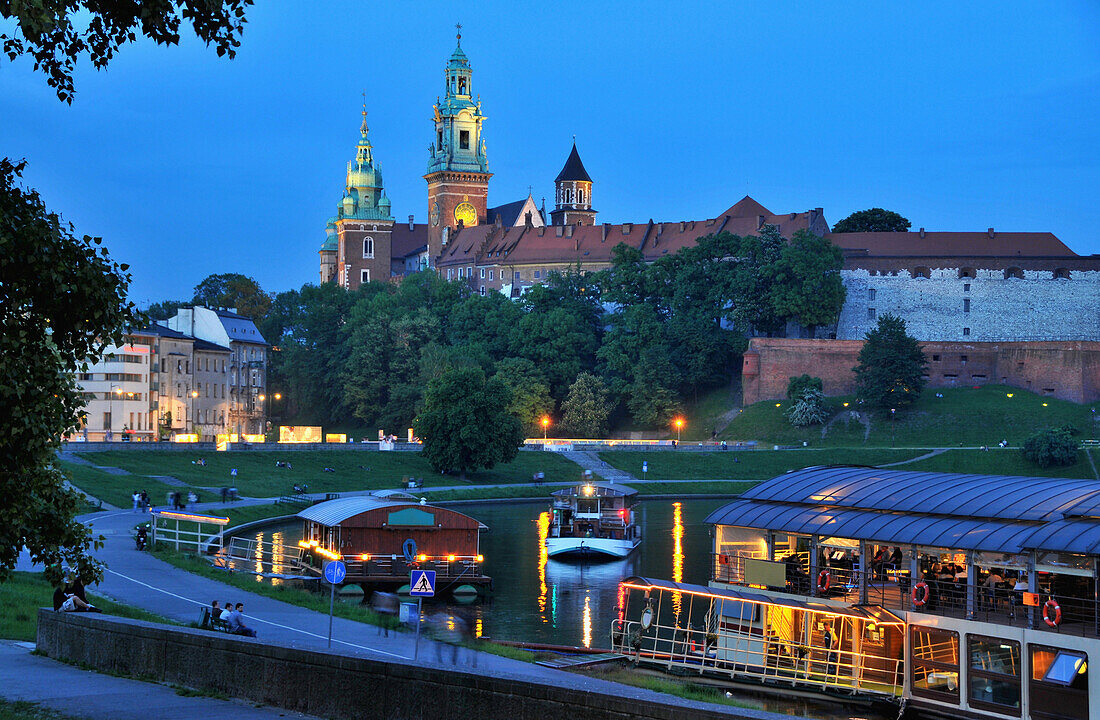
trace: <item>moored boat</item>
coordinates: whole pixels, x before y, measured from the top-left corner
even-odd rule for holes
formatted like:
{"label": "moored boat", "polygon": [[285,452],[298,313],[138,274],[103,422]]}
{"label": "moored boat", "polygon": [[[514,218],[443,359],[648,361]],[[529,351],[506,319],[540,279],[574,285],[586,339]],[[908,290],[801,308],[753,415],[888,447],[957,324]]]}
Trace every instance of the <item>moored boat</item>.
{"label": "moored boat", "polygon": [[634,503],[638,492],[627,486],[589,481],[553,492],[549,531],[544,543],[549,557],[578,556],[592,558],[623,558],[630,554],[641,543],[641,529],[635,522]]}

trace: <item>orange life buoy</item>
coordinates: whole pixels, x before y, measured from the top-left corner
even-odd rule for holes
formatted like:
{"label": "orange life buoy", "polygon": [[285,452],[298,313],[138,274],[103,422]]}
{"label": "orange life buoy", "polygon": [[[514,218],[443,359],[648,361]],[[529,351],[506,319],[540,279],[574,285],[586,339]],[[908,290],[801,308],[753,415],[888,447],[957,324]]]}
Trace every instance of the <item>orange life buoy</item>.
{"label": "orange life buoy", "polygon": [[924,606],[930,598],[930,589],[926,582],[920,581],[913,587],[911,596],[914,606],[919,607]]}
{"label": "orange life buoy", "polygon": [[1042,613],[1043,619],[1048,626],[1055,628],[1060,625],[1062,618],[1062,612],[1058,603],[1052,597],[1044,604]]}
{"label": "orange life buoy", "polygon": [[817,579],[817,586],[820,592],[827,592],[831,585],[831,576],[828,570],[821,570]]}

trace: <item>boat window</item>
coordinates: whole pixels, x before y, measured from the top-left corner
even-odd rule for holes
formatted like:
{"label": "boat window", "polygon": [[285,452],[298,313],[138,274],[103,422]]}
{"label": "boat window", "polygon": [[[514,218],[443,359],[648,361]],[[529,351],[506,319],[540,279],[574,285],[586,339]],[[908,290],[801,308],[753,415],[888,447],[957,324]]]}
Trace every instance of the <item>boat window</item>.
{"label": "boat window", "polygon": [[1030,664],[1029,704],[1032,718],[1064,718],[1070,720],[1085,720],[1089,718],[1088,697],[1088,678],[1087,657],[1086,653],[1040,645],[1030,644],[1029,648]]}
{"label": "boat window", "polygon": [[911,682],[914,694],[939,700],[957,703],[959,698],[959,638],[957,633],[933,628],[911,626]]}
{"label": "boat window", "polygon": [[1019,715],[1021,702],[1020,643],[997,638],[969,635],[968,640],[969,674],[968,678],[969,704],[975,708],[1015,715]]}
{"label": "boat window", "polygon": [[580,498],[577,502],[577,513],[599,513],[599,501],[595,498],[588,499]]}

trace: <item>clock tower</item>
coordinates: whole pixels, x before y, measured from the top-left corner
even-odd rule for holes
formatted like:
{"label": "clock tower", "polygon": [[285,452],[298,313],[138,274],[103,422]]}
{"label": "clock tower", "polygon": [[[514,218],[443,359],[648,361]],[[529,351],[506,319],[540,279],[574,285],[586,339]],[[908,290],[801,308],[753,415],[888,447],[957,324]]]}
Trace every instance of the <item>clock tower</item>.
{"label": "clock tower", "polygon": [[445,69],[445,95],[433,106],[434,138],[430,147],[427,173],[424,177],[428,186],[428,252],[430,266],[434,267],[448,237],[460,226],[469,227],[487,222],[487,187],[492,174],[488,170],[482,124],[485,117],[481,112],[480,99],[472,100],[472,73],[468,58],[461,49],[459,32],[458,44]]}

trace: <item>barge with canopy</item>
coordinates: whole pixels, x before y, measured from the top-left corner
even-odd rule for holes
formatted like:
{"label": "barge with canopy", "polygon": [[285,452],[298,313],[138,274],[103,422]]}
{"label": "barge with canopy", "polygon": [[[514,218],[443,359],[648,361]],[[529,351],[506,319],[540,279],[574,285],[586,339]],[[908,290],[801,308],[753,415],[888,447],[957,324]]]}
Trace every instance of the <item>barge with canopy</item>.
{"label": "barge with canopy", "polygon": [[903,472],[861,467],[821,467],[792,472],[761,484],[707,517],[713,529],[710,582],[705,586],[634,577],[621,582],[618,615],[611,625],[612,648],[646,665],[734,680],[893,703],[945,718],[1033,718],[1037,720],[1085,720],[1100,714],[1100,683],[1089,683],[1088,660],[1100,657],[1100,597],[1096,574],[1100,560],[1100,483],[1086,480]]}
{"label": "barge with canopy", "polygon": [[549,531],[545,541],[545,548],[549,557],[578,556],[593,558],[622,558],[628,556],[641,543],[641,530],[635,521],[634,506],[638,491],[628,486],[587,481],[575,486],[561,489],[553,492]]}
{"label": "barge with canopy", "polygon": [[480,533],[488,528],[477,520],[459,512],[398,496],[386,497],[368,495],[341,498],[319,503],[297,513],[303,524],[301,547],[305,566],[319,576],[325,560],[342,559],[348,568],[345,583],[359,583],[368,595],[372,589],[395,589],[408,583],[411,570],[435,570],[437,579],[437,595],[446,591],[463,593],[490,584],[491,580],[483,571],[484,558],[480,549]]}

